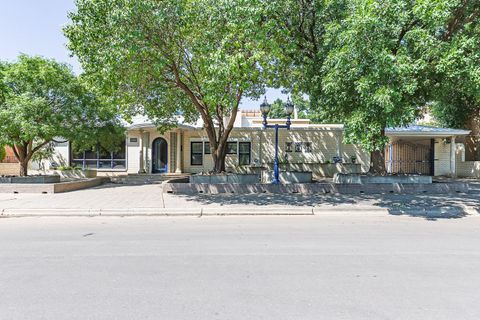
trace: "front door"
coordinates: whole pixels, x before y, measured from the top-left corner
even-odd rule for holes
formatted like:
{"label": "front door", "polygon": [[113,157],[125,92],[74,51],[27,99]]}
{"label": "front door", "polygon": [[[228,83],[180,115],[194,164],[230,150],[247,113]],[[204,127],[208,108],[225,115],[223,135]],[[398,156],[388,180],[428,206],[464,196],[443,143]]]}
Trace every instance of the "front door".
{"label": "front door", "polygon": [[166,140],[162,138],[157,138],[153,141],[152,148],[152,173],[164,173],[168,172],[168,146]]}

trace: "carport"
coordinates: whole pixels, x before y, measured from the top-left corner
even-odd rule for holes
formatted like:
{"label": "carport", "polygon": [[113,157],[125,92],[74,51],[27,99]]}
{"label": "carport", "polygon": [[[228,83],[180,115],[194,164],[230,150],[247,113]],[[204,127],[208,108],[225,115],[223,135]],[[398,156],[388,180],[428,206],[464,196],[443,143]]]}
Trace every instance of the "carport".
{"label": "carport", "polygon": [[385,150],[385,164],[388,172],[394,174],[415,174],[437,176],[456,176],[456,159],[457,149],[464,151],[464,148],[458,148],[464,144],[458,142],[471,132],[466,130],[415,125],[401,128],[392,128],[386,129],[386,135],[389,137],[390,141]]}

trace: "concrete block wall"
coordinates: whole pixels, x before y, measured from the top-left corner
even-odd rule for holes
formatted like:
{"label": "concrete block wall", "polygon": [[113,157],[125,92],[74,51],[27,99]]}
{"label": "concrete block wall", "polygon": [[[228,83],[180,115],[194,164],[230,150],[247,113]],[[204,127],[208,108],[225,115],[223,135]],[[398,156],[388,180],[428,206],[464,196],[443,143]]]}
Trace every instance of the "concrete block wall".
{"label": "concrete block wall", "polygon": [[360,172],[364,173],[369,171],[370,167],[370,153],[363,150],[360,146],[352,144],[344,144],[342,147],[342,156],[345,162],[351,162],[351,157],[354,156],[356,157],[356,164],[360,164]]}
{"label": "concrete block wall", "polygon": [[463,177],[480,178],[480,161],[467,161],[461,162],[463,161],[457,161],[457,166],[456,168],[458,177]]}
{"label": "concrete block wall", "polygon": [[329,178],[333,177],[335,173],[362,173],[362,166],[359,164],[344,163],[330,164],[326,164],[316,163],[314,164],[288,164],[280,167],[282,169],[286,168],[288,172],[289,170],[301,171],[307,171],[312,172],[313,179],[320,180],[327,177]]}

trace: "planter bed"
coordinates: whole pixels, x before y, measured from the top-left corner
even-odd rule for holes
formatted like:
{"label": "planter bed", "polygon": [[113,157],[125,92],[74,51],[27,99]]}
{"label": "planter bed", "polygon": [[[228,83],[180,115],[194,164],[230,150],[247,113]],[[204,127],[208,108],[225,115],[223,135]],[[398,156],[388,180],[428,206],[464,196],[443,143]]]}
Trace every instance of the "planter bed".
{"label": "planter bed", "polygon": [[183,183],[168,183],[164,185],[163,192],[177,194],[187,194],[191,195],[200,194],[296,194],[304,195],[323,194],[419,194],[440,194],[463,193],[468,193],[469,188],[468,183],[462,182],[454,182],[450,183],[414,184],[411,183],[403,184],[398,183],[388,184],[383,183],[377,184],[345,184],[323,183],[287,184],[271,185],[273,184],[227,184],[229,183],[217,184]]}
{"label": "planter bed", "polygon": [[[306,183],[312,183],[312,172],[304,171],[279,171],[279,180],[281,184]],[[270,183],[273,179],[273,171],[263,171],[262,176],[262,183]]]}
{"label": "planter bed", "polygon": [[60,181],[60,176],[56,175],[40,175],[36,176],[14,177],[0,177],[0,183],[5,184],[40,184],[59,183]]}
{"label": "planter bed", "polygon": [[0,183],[0,193],[33,193],[42,194],[59,193],[73,191],[98,186],[109,180],[104,178],[93,178],[89,179],[84,179],[72,181],[63,182],[55,183]]}
{"label": "planter bed", "polygon": [[90,178],[94,178],[97,176],[97,172],[98,171],[94,170],[70,169],[72,170],[57,170],[53,171],[53,174],[58,175],[62,178],[66,178],[66,179],[70,178],[79,179]]}
{"label": "planter bed", "polygon": [[432,184],[432,176],[410,175],[400,175],[378,176],[369,175],[351,174],[334,174],[334,183],[339,184]]}
{"label": "planter bed", "polygon": [[247,184],[258,183],[260,180],[260,175],[254,174],[206,174],[204,175],[199,174],[190,176],[190,183],[197,184]]}

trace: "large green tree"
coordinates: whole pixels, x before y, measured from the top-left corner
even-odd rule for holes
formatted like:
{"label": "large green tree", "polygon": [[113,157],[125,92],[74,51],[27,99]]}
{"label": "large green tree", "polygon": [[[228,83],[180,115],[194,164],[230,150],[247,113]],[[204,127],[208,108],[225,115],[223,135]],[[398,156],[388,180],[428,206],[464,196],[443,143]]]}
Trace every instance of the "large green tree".
{"label": "large green tree", "polygon": [[[300,119],[306,119],[310,118],[309,109],[309,101],[303,97],[297,94],[293,94],[291,97],[291,101],[295,107],[295,112]],[[271,108],[268,115],[271,118],[281,119],[286,117],[285,111],[284,109],[285,105],[285,101],[279,98],[278,98],[271,103]]]}
{"label": "large green tree", "polygon": [[436,122],[445,127],[464,128],[472,131],[471,136],[467,137],[465,142],[466,144],[467,156],[468,160],[480,160],[480,40],[480,23],[475,26],[471,25],[462,30],[462,34],[452,38],[450,47],[443,54],[437,68],[442,80],[436,91],[435,100],[429,105]]}
{"label": "large green tree", "polygon": [[104,92],[112,97],[117,105],[121,106],[125,118],[140,112],[155,121],[161,130],[177,124],[180,115],[187,123],[201,118],[210,143],[215,172],[224,171],[227,140],[232,130],[241,99],[245,97],[257,97],[263,93],[268,74],[275,59],[274,47],[270,45],[274,28],[266,18],[267,2],[257,0],[76,0],[76,10],[70,14],[71,23],[64,29],[69,41],[68,46],[79,59],[89,79],[103,88]]}
{"label": "large green tree", "polygon": [[44,58],[21,55],[15,63],[3,63],[0,72],[0,87],[3,87],[2,101],[0,101],[0,145],[9,145],[13,150],[15,157],[21,164],[20,176],[28,175],[28,164],[34,154],[56,139],[82,140],[85,144],[89,139],[94,140],[99,132],[106,130],[118,130],[119,120],[115,117],[113,109],[105,104],[83,85],[81,81],[74,75],[69,66]]}
{"label": "large green tree", "polygon": [[[293,10],[284,11],[276,16],[277,20],[282,21],[287,35],[283,60],[283,64],[295,68],[294,86],[309,94],[313,111],[319,114],[322,119],[346,123],[346,141],[359,143],[372,153],[372,172],[385,173],[384,155],[385,128],[408,125],[413,122],[427,104],[440,104],[451,108],[453,104],[464,107],[476,100],[478,96],[479,63],[477,46],[479,42],[478,21],[480,2],[463,0],[342,0],[335,1],[319,0],[285,0]],[[452,105],[452,94],[457,97]]]}

